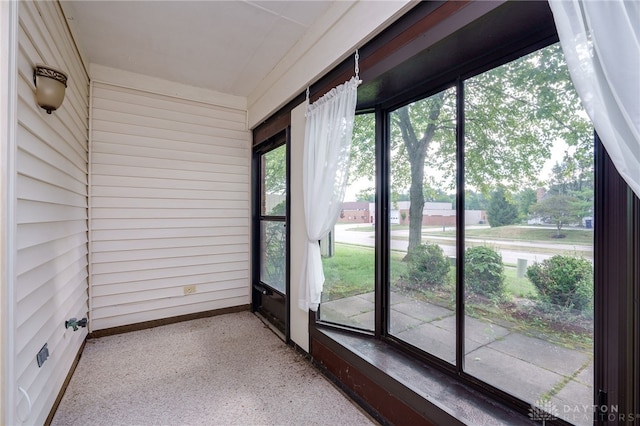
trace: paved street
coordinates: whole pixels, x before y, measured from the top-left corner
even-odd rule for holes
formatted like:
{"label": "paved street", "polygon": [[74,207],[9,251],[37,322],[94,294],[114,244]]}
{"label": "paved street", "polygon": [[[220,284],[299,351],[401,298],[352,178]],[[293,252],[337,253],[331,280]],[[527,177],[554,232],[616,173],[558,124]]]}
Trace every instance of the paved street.
{"label": "paved street", "polygon": [[[538,242],[493,240],[473,238],[467,238],[466,241],[473,243],[493,245],[500,245],[497,250],[502,256],[504,263],[516,264],[518,259],[526,259],[529,265],[535,262],[540,262],[553,256],[553,250],[564,250],[572,252],[593,252],[593,247],[588,245],[544,243]],[[375,245],[374,232],[348,230],[358,227],[369,227],[371,224],[336,224],[335,229],[335,242],[344,243],[373,247]],[[438,243],[443,250],[446,256],[455,257],[455,238],[449,236],[423,235],[423,240],[427,238]],[[409,230],[404,230],[395,230],[391,232],[391,250],[407,252]],[[531,247],[535,252],[528,251],[522,247]],[[504,248],[504,246],[513,246],[513,249]],[[550,253],[539,253],[546,250]]]}
{"label": "paved street", "polygon": [[[573,423],[587,425],[592,423],[588,414],[569,412],[566,408],[591,406],[593,398],[593,363],[591,354],[558,346],[539,338],[531,337],[499,325],[467,316],[465,320],[465,371],[493,385],[516,395],[526,401],[533,403],[545,395],[551,395],[550,402],[557,407],[560,415],[565,417]],[[412,299],[396,292],[391,292],[390,331],[393,335],[451,363],[455,363],[455,312],[440,306]],[[374,319],[374,292],[321,303],[321,319],[366,329],[373,329]]]}

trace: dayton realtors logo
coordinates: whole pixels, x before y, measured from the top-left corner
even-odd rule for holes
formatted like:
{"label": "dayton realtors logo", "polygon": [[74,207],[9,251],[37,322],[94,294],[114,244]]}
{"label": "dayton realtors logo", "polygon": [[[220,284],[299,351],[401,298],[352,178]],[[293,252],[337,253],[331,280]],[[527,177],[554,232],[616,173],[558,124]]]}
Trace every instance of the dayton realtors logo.
{"label": "dayton realtors logo", "polygon": [[542,421],[543,426],[547,420],[555,420],[559,417],[559,412],[557,406],[548,400],[539,400],[533,403],[529,409],[529,416],[531,420],[536,421]]}
{"label": "dayton realtors logo", "polygon": [[572,422],[583,421],[590,422],[596,420],[615,422],[628,422],[633,423],[640,420],[640,414],[628,414],[620,413],[617,405],[570,405],[566,404],[558,406],[548,400],[538,400],[529,407],[529,416],[532,421],[539,421],[544,425],[546,421],[556,420],[559,418]]}

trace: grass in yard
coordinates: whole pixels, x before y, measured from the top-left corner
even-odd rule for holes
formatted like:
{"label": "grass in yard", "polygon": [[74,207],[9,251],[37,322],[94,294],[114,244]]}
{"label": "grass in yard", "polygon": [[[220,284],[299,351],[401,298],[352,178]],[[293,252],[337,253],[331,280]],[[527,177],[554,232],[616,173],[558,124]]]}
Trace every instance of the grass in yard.
{"label": "grass in yard", "polygon": [[[524,316],[516,310],[516,299],[537,299],[538,292],[533,285],[526,277],[517,278],[516,268],[508,266],[504,268],[506,291],[506,300],[489,301],[468,300],[465,306],[467,315],[481,320],[499,324],[524,334],[547,339],[569,348],[592,350],[592,336],[588,333],[572,330],[571,324],[574,319],[556,313],[556,317],[535,313]],[[323,258],[324,273],[326,278],[323,294],[324,302],[374,291],[374,252],[373,248],[336,243],[334,256],[330,258]],[[453,286],[455,279],[455,265],[449,271],[450,284],[444,288],[435,290],[425,289],[411,292],[407,295],[414,299],[454,309]],[[396,291],[403,291],[401,275],[406,274],[407,265],[402,260],[405,253],[391,252],[391,284]],[[533,309],[532,305],[523,305],[525,309]],[[576,322],[584,321],[577,317]]]}
{"label": "grass in yard", "polygon": [[[552,227],[529,228],[514,226],[504,226],[502,227],[489,227],[481,229],[465,229],[465,236],[469,238],[481,238],[497,240],[520,241],[533,241],[564,244],[570,244],[593,245],[593,237],[594,235],[592,231],[575,229],[564,229],[560,232],[565,235],[565,238],[553,238],[556,234],[556,229]],[[423,234],[439,236],[455,236],[455,231],[450,230],[443,232],[439,232],[426,229]]]}
{"label": "grass in yard", "polygon": [[[360,226],[348,228],[346,229],[347,231],[366,232],[374,232],[376,228],[372,225],[368,226]],[[399,230],[408,230],[410,226],[406,225],[391,225],[391,229],[392,231]]]}
{"label": "grass in yard", "polygon": [[[374,291],[375,273],[374,268],[374,252],[373,248],[336,243],[334,256],[330,258],[323,258],[323,262],[325,277],[324,294],[327,300],[331,300]],[[508,295],[520,298],[535,298],[537,294],[535,287],[526,277],[520,278],[516,277],[516,269],[506,267],[505,272],[505,283]],[[391,252],[391,282],[395,283],[406,270],[406,263],[402,261],[404,253]],[[455,267],[451,267],[450,276],[455,282]]]}
{"label": "grass in yard", "polygon": [[514,268],[505,268],[504,271],[505,279],[505,283],[507,294],[519,298],[537,299],[537,290],[533,284],[525,277],[521,278],[517,277],[517,270]]}
{"label": "grass in yard", "polygon": [[[374,291],[375,274],[374,265],[374,252],[373,248],[336,243],[334,256],[330,258],[323,258],[325,281],[323,292],[323,299],[330,300],[366,293]],[[393,275],[392,280],[396,278],[406,270],[406,266],[402,259],[404,254],[392,252],[391,257]]]}

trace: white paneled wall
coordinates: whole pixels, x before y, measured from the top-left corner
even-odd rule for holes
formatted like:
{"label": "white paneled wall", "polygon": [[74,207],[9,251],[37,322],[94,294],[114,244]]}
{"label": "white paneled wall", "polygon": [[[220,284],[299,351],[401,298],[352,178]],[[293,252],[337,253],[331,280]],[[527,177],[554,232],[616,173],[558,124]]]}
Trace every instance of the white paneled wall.
{"label": "white paneled wall", "polygon": [[[87,316],[88,284],[87,228],[88,134],[88,76],[82,64],[57,3],[51,2],[19,2],[18,91],[17,109],[16,192],[15,296],[13,366],[16,404],[13,420],[16,424],[43,424],[49,412],[87,332],[85,328],[75,332],[64,328],[65,320],[74,317],[81,318]],[[33,70],[36,63],[43,63],[60,68],[70,74],[63,107],[49,115],[36,105],[34,93]],[[36,362],[36,355],[46,342],[51,357],[39,368]],[[28,395],[33,405],[29,415],[27,399],[17,388],[22,388]]]}
{"label": "white paneled wall", "polygon": [[250,135],[246,127],[246,109],[227,107],[131,88],[131,79],[128,87],[110,82],[94,82],[92,92],[90,213],[91,243],[91,330],[97,330],[185,314],[249,304],[249,225]]}

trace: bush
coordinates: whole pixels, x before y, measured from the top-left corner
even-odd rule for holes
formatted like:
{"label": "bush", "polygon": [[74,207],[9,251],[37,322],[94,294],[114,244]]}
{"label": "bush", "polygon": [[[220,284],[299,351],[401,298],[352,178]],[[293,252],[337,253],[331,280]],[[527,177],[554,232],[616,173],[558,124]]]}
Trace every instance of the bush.
{"label": "bush", "polygon": [[504,274],[504,267],[502,261],[501,255],[489,247],[480,246],[468,248],[465,252],[464,268],[465,278],[465,289],[471,293],[488,297],[500,297],[505,293]]}
{"label": "bush", "polygon": [[593,272],[591,263],[586,259],[567,256],[556,255],[539,263],[534,264],[527,269],[526,275],[537,289],[543,301],[549,303],[563,307],[583,310],[591,307],[593,295]]}
{"label": "bush", "polygon": [[442,249],[437,244],[422,244],[409,252],[406,257],[407,263],[407,279],[411,284],[415,284],[419,287],[425,286],[429,287],[442,286],[446,283],[448,273],[450,269],[450,263],[448,259],[444,254]]}

